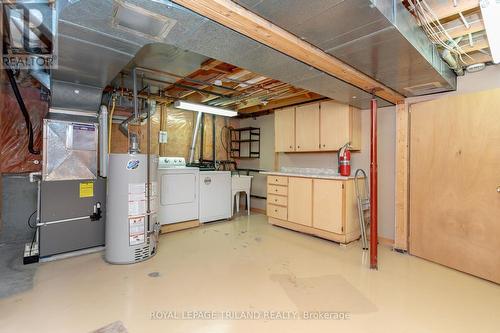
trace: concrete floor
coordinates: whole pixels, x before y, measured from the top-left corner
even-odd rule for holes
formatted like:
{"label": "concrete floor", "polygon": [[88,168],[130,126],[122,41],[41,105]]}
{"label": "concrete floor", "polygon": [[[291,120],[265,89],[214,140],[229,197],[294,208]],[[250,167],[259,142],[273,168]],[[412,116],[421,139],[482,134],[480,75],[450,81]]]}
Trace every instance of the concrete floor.
{"label": "concrete floor", "polygon": [[[0,326],[2,332],[89,332],[120,320],[129,332],[321,332],[331,332],[338,328],[348,332],[499,332],[500,286],[411,256],[394,253],[388,248],[380,246],[379,271],[368,270],[367,259],[357,244],[343,248],[334,243],[268,225],[264,215],[240,216],[232,221],[208,224],[196,229],[182,231],[162,236],[158,254],[152,259],[136,265],[116,266],[105,263],[99,253],[38,265],[32,289],[0,300]],[[295,315],[303,316],[312,315],[349,316],[343,320],[293,319]],[[210,316],[200,311],[212,311],[215,319],[195,320],[191,316]],[[240,320],[245,315],[261,316],[261,320]],[[222,320],[222,310],[226,317],[239,316],[239,320]],[[269,316],[282,317],[279,321]]]}

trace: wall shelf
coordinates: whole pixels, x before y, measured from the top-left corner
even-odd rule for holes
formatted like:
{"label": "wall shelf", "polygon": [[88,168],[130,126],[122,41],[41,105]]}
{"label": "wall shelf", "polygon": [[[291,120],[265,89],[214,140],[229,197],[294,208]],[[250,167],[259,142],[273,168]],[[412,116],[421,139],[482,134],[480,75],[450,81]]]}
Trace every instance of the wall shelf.
{"label": "wall shelf", "polygon": [[231,139],[230,144],[230,157],[234,159],[245,159],[260,158],[260,128],[254,127],[243,127],[245,128],[230,129],[230,136]]}

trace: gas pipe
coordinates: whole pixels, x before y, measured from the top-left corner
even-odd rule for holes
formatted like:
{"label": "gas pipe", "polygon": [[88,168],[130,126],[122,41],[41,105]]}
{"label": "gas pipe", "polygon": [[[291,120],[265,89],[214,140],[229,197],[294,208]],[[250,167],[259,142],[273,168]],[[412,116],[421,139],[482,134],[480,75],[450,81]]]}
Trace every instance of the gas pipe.
{"label": "gas pipe", "polygon": [[342,176],[350,176],[351,170],[350,159],[351,161],[351,154],[349,149],[350,147],[349,143],[346,144],[340,148],[338,155],[338,159],[339,173]]}

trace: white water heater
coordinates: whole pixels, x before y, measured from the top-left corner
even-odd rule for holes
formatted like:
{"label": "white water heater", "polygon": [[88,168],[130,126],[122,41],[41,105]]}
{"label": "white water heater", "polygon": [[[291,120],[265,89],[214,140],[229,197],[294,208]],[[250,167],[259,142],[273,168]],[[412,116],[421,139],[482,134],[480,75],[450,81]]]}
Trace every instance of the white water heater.
{"label": "white water heater", "polygon": [[128,153],[126,154],[109,154],[109,161],[107,195],[106,230],[105,236],[106,240],[105,257],[107,262],[115,264],[128,264],[145,260],[153,256],[157,250],[157,244],[160,227],[157,217],[158,202],[157,183],[157,175],[158,155],[150,155],[150,162],[148,167],[148,158],[146,154]]}

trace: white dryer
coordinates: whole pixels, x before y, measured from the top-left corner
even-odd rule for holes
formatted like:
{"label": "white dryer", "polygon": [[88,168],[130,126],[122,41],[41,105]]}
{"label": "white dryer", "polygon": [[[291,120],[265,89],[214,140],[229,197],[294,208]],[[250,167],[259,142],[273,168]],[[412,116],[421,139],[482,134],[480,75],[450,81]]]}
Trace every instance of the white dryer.
{"label": "white dryer", "polygon": [[200,206],[199,221],[202,223],[224,219],[231,219],[231,204],[232,200],[231,185],[231,171],[201,171],[200,174],[199,190],[200,196]]}
{"label": "white dryer", "polygon": [[158,166],[159,200],[159,209],[158,218],[161,225],[170,224],[199,219],[199,168],[191,167],[186,167],[185,159],[181,157],[160,157]]}

